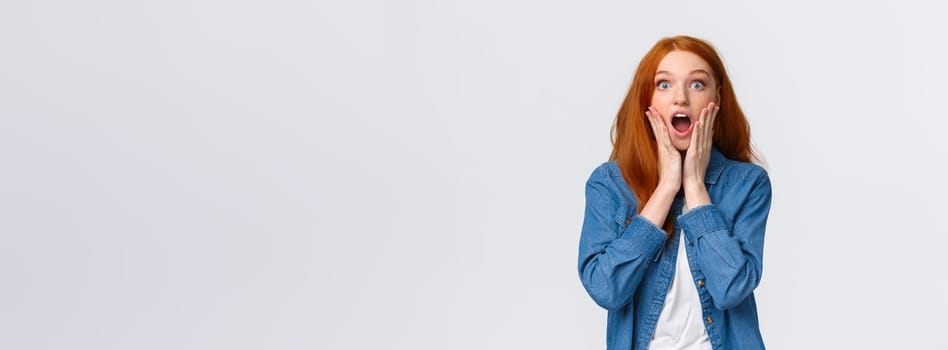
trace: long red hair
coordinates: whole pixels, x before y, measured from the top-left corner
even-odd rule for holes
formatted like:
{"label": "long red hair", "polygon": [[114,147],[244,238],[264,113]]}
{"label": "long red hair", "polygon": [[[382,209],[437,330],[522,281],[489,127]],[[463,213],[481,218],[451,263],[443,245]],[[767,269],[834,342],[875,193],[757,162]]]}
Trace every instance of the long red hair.
{"label": "long red hair", "polygon": [[[713,46],[703,40],[688,36],[675,36],[661,39],[644,55],[638,67],[628,92],[619,110],[611,132],[613,147],[609,160],[616,160],[623,177],[637,199],[639,213],[651,196],[659,182],[659,168],[656,142],[645,112],[650,105],[655,86],[654,77],[661,61],[670,51],[679,50],[696,54],[709,64],[718,87],[718,104],[720,108],[715,121],[713,143],[721,153],[730,159],[746,162],[757,162],[758,158],[751,146],[749,125],[738,103],[723,63]],[[670,232],[673,220],[670,215],[664,224],[665,229]]]}

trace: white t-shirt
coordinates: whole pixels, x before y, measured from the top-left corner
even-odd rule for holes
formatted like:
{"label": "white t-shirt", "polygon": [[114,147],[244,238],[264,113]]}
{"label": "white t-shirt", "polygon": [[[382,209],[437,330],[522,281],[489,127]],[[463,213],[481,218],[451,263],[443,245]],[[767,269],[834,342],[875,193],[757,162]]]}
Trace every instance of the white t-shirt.
{"label": "white t-shirt", "polygon": [[675,274],[667,295],[651,341],[648,350],[712,350],[711,345],[703,322],[702,307],[695,282],[691,273],[686,253],[684,232],[680,232],[680,237]]}

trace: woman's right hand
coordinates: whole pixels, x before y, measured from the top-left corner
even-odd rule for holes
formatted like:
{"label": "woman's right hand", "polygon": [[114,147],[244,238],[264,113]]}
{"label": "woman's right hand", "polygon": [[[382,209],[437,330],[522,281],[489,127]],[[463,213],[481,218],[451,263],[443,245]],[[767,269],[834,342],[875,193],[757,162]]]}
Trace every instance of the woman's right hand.
{"label": "woman's right hand", "polygon": [[673,196],[678,192],[681,187],[682,181],[682,165],[681,154],[673,145],[668,131],[661,115],[656,108],[649,106],[646,115],[650,122],[657,145],[657,149],[660,171],[659,185],[656,189],[656,194],[663,193],[669,193]]}
{"label": "woman's right hand", "polygon": [[[659,184],[639,214],[659,228],[663,227],[675,196],[681,188],[682,180],[682,165],[681,154],[673,145],[669,134],[660,113],[654,107],[650,107],[646,114],[650,122],[657,142],[657,150],[659,161],[660,173]],[[670,233],[665,234],[670,237]]]}

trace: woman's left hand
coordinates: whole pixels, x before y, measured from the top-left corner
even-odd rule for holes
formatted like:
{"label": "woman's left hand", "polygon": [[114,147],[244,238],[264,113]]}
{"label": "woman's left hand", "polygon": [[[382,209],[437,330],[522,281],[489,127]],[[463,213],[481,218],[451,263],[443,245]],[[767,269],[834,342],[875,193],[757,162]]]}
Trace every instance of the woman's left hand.
{"label": "woman's left hand", "polygon": [[691,208],[711,203],[704,182],[706,170],[709,162],[712,147],[714,122],[719,108],[713,101],[707,107],[702,109],[699,118],[693,129],[690,144],[685,156],[683,170],[683,186],[685,190],[687,208]]}

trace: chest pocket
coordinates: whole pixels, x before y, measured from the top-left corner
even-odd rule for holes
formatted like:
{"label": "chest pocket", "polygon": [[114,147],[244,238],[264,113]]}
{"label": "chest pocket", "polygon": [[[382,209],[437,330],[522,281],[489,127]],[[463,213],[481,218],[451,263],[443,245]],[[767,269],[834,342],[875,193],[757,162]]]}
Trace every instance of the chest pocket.
{"label": "chest pocket", "polygon": [[617,224],[622,228],[627,227],[630,223],[633,217],[632,213],[634,209],[633,209],[631,205],[627,203],[621,203],[616,209],[614,219]]}

